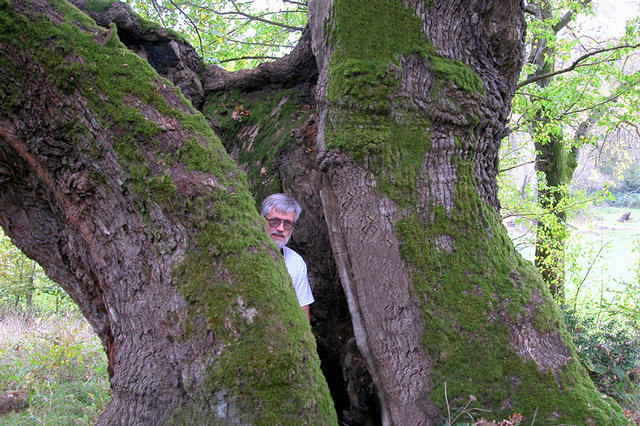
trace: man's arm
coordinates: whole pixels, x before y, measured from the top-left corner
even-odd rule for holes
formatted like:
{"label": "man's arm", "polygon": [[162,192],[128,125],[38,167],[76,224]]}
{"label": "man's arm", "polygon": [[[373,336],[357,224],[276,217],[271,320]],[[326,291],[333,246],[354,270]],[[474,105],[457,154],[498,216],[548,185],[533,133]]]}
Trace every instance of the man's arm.
{"label": "man's arm", "polygon": [[314,299],[308,279],[307,266],[302,257],[294,251],[285,246],[284,248],[283,254],[285,254],[285,264],[292,279],[292,283],[295,291],[298,302],[305,313],[309,322],[310,322],[310,304],[314,303]]}

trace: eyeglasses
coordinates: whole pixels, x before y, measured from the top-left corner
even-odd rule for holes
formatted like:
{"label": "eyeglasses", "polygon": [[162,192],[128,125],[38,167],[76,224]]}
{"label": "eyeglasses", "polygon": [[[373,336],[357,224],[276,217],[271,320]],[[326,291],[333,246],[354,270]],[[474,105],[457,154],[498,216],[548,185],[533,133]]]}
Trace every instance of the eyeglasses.
{"label": "eyeglasses", "polygon": [[271,228],[278,228],[281,223],[283,224],[283,228],[288,231],[293,229],[295,225],[295,223],[288,220],[286,220],[275,218],[265,218]]}

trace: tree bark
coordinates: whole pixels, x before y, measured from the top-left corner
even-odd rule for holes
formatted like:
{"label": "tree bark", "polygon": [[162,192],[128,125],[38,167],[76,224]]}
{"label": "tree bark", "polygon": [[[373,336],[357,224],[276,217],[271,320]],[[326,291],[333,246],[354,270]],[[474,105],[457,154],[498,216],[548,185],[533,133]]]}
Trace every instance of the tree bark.
{"label": "tree bark", "polygon": [[[381,421],[386,424],[442,424],[468,403],[466,412],[500,420],[521,412],[526,422],[608,424],[622,417],[616,404],[602,400],[576,358],[558,311],[537,272],[517,254],[499,220],[496,184],[497,153],[522,60],[524,25],[520,1],[462,1],[316,0],[309,4],[310,36],[297,48],[300,56],[252,71],[228,75],[228,84],[215,80],[228,74],[182,59],[180,47],[166,72],[189,76],[195,102],[244,168],[257,199],[267,192],[285,189],[300,195],[313,231],[297,229],[294,242],[303,254],[315,252],[316,276],[326,276],[319,288],[336,310],[318,310],[312,318],[316,332],[338,324],[335,340],[319,335],[322,346],[336,342],[344,356],[340,361],[353,375],[338,385],[355,386],[367,365],[377,392]],[[96,29],[77,14],[65,24],[64,4],[5,2],[0,4],[1,25],[0,91],[8,100],[0,111],[0,201],[3,229],[73,296],[103,339],[112,371],[113,399],[100,421],[119,423],[336,423],[309,331],[287,285],[286,273],[263,229],[244,180],[199,116],[166,81],[155,77],[132,55],[123,53],[115,32]],[[346,390],[351,403],[350,424],[364,424],[377,409],[365,394]],[[353,327],[330,317],[347,305]],[[165,48],[157,44],[139,52],[148,59]],[[286,163],[293,159],[307,165],[307,174]],[[310,43],[319,74],[306,59],[309,47]],[[335,275],[339,276],[345,296],[336,296]]]}
{"label": "tree bark", "polygon": [[204,120],[175,88],[119,42],[115,27],[105,31],[66,2],[5,2],[0,3],[0,62],[2,102],[0,113],[0,223],[12,240],[70,294],[101,338],[108,358],[112,399],[99,420],[99,424],[174,424],[335,423],[335,414],[306,319],[296,304],[288,275],[247,190],[246,182]]}
{"label": "tree bark", "polygon": [[316,1],[309,5],[313,45],[320,71],[316,97],[319,113],[317,147],[325,179],[321,194],[332,247],[353,320],[355,336],[377,386],[384,424],[441,424],[463,406],[492,410],[488,418],[501,419],[519,411],[528,421],[559,422],[609,422],[619,414],[619,407],[604,405],[578,362],[558,311],[542,281],[516,253],[499,220],[496,185],[497,153],[522,61],[524,28],[522,4],[517,1],[435,2]]}

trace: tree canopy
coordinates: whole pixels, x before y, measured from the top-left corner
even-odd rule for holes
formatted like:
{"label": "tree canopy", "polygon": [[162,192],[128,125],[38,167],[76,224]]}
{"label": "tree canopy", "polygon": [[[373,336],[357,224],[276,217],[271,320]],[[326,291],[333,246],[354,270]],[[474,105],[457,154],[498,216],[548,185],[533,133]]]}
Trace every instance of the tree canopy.
{"label": "tree canopy", "polygon": [[295,46],[307,22],[307,13],[306,0],[295,1],[291,0],[264,1],[210,0],[189,1],[181,0],[129,0],[128,3],[136,12],[166,28],[171,28],[183,34],[204,60],[231,70],[254,67],[263,62],[281,57]]}

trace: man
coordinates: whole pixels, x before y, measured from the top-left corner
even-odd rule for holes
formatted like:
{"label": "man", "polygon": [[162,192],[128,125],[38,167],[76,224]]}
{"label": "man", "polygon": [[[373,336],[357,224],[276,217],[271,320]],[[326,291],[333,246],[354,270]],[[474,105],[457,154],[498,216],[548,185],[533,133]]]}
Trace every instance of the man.
{"label": "man", "polygon": [[307,275],[307,267],[305,262],[301,256],[293,250],[285,246],[290,238],[295,224],[301,213],[302,209],[298,202],[286,194],[280,193],[270,195],[262,201],[261,212],[266,221],[267,232],[274,242],[280,248],[284,258],[285,265],[291,278],[299,304],[307,316],[308,321],[310,321],[309,305],[314,302],[314,298],[312,294]]}

